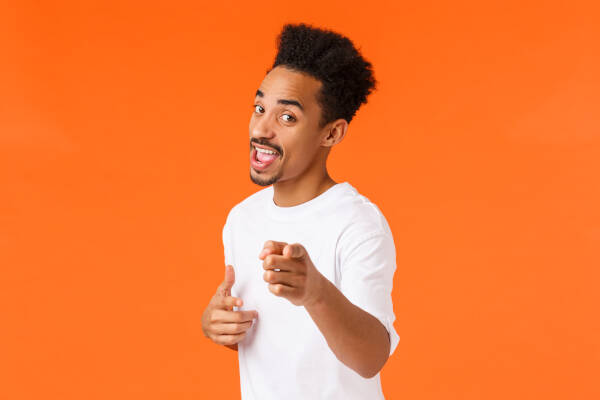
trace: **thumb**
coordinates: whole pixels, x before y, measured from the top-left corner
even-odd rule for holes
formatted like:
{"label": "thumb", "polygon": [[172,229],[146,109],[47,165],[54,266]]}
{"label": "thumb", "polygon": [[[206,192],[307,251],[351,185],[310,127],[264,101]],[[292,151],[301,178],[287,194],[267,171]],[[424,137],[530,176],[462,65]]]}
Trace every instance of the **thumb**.
{"label": "thumb", "polygon": [[305,249],[304,248],[301,244],[295,243],[293,244],[289,244],[284,247],[283,252],[282,252],[285,257],[292,258],[300,259],[304,257],[305,253]]}
{"label": "thumb", "polygon": [[224,279],[219,288],[223,295],[228,296],[231,294],[231,289],[235,281],[235,274],[234,269],[232,265],[226,265],[225,268],[225,275]]}

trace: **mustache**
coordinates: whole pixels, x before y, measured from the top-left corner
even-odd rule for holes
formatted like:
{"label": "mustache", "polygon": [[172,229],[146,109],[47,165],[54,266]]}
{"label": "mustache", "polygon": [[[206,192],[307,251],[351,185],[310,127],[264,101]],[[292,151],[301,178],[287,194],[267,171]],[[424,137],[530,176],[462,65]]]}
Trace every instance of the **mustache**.
{"label": "mustache", "polygon": [[255,143],[259,145],[266,146],[272,148],[277,151],[280,155],[283,155],[282,150],[279,146],[272,144],[264,140],[252,138],[250,141],[250,147],[252,147],[252,144]]}

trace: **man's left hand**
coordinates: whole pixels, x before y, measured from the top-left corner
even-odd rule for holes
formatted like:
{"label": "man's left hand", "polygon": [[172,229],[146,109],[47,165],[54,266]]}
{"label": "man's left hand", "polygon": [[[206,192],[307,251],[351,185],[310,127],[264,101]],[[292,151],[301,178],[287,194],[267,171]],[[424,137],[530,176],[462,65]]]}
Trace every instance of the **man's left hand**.
{"label": "man's left hand", "polygon": [[265,271],[262,278],[269,283],[268,288],[275,295],[286,298],[295,305],[305,306],[317,303],[322,299],[326,278],[316,269],[304,247],[299,243],[290,244],[283,242],[267,241],[259,255],[259,259],[263,260],[263,267]]}

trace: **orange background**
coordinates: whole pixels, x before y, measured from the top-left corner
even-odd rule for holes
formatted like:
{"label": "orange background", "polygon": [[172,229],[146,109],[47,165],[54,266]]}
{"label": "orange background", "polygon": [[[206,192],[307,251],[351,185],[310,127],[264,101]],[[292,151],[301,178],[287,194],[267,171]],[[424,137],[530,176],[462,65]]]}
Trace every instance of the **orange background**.
{"label": "orange background", "polygon": [[335,181],[348,181],[382,209],[394,233],[398,254],[393,297],[400,344],[382,372],[383,391],[388,399],[598,399],[600,222],[600,50],[599,11],[590,3],[548,2],[367,2],[325,1],[225,3],[120,1],[51,2],[19,1],[0,5],[0,263],[1,269],[0,399],[162,399],[239,398],[237,353],[209,342],[201,333],[200,314],[224,276],[221,230],[230,207],[260,188],[249,182],[248,128],[253,96],[275,54],[275,38],[284,22],[308,22],[347,34],[373,64],[380,86],[351,123],[347,138],[332,152],[329,167]]}

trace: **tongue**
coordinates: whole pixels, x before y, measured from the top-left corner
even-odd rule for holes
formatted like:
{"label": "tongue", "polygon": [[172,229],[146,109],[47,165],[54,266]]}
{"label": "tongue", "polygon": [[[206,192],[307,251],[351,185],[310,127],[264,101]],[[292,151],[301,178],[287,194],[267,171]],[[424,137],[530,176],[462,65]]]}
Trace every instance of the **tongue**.
{"label": "tongue", "polygon": [[275,154],[269,154],[258,152],[257,151],[256,157],[260,162],[265,163],[270,163],[277,158],[277,155]]}

